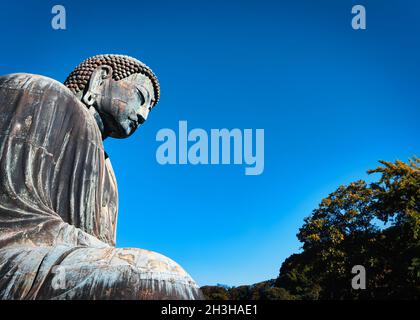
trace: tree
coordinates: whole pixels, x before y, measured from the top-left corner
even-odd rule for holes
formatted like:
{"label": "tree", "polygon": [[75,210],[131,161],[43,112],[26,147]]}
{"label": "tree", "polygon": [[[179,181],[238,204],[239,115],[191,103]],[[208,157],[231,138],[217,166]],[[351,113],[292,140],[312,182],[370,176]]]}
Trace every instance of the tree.
{"label": "tree", "polygon": [[[415,157],[407,163],[400,161],[393,162],[379,161],[383,165],[367,172],[371,174],[379,174],[379,179],[369,184],[361,180],[339,188],[321,201],[319,207],[312,212],[311,216],[307,217],[297,236],[303,244],[303,252],[289,257],[282,265],[276,286],[284,288],[297,297],[304,299],[340,299],[375,298],[379,299],[394,298],[407,299],[420,298],[420,179],[419,158]],[[353,290],[350,284],[353,276],[351,270],[354,265],[363,265],[367,271],[367,290]]]}
{"label": "tree", "polygon": [[270,288],[265,288],[265,289],[261,291],[260,299],[263,300],[295,300],[295,297],[289,293],[286,289],[277,287],[272,287]]}
{"label": "tree", "polygon": [[219,286],[202,286],[201,289],[206,300],[230,300],[229,295],[227,289],[224,288]]}
{"label": "tree", "polygon": [[[252,300],[333,299],[420,299],[420,158],[414,157],[407,163],[398,160],[394,162],[379,161],[383,165],[367,172],[378,179],[368,184],[361,179],[346,186],[340,186],[320,203],[305,220],[297,235],[303,245],[301,253],[291,255],[282,264],[279,276],[276,280],[269,280],[248,286],[226,289],[219,287],[203,287],[203,292],[210,299]],[[367,272],[366,281],[366,290],[356,290],[352,288],[351,281],[354,276],[351,269],[357,265],[363,265]]]}
{"label": "tree", "polygon": [[211,300],[293,300],[296,298],[283,288],[275,287],[275,279],[265,281],[261,282],[251,285],[244,285],[227,289],[223,287],[219,286],[205,286],[201,288],[204,294],[206,299]]}
{"label": "tree", "polygon": [[250,295],[251,297],[250,291],[250,287],[252,286],[246,285],[241,285],[243,286],[234,287],[229,290],[230,299],[233,300],[250,300]]}

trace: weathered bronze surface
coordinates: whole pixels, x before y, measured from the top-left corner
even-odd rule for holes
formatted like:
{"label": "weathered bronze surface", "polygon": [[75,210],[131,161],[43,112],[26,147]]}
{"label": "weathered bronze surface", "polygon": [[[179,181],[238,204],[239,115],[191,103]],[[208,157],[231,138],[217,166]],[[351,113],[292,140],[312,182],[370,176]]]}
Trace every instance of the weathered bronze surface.
{"label": "weathered bronze surface", "polygon": [[[122,138],[131,135],[146,119],[149,111],[156,103],[159,97],[158,83],[149,69],[136,69],[136,60],[120,56],[100,56],[93,59],[89,69],[76,69],[66,81],[66,86],[50,78],[28,74],[13,74],[0,77],[0,299],[200,299],[202,295],[198,287],[188,274],[175,262],[157,253],[145,250],[114,248],[115,244],[118,198],[116,181],[109,158],[105,154],[102,140],[108,136]],[[125,61],[134,62],[118,65],[112,63]],[[126,67],[128,72],[120,73]]]}

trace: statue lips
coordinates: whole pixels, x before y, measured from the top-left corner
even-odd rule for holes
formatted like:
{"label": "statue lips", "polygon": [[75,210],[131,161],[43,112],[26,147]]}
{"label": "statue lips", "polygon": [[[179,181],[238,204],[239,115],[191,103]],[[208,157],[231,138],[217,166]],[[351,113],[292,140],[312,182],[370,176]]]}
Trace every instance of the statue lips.
{"label": "statue lips", "polygon": [[130,132],[127,137],[131,136],[138,128],[139,126],[145,122],[144,118],[142,116],[138,115],[136,120],[129,118],[130,124]]}
{"label": "statue lips", "polygon": [[133,132],[141,125],[145,122],[145,120],[141,115],[137,115],[137,119],[129,118],[130,122],[130,127],[133,128]]}
{"label": "statue lips", "polygon": [[139,125],[138,121],[136,120],[130,119],[130,128],[133,128],[131,129],[136,130]]}

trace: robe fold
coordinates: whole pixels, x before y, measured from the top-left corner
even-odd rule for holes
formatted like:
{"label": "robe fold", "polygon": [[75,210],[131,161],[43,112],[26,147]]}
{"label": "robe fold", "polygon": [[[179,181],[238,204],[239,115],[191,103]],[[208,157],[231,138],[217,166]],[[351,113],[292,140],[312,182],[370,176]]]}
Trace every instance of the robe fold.
{"label": "robe fold", "polygon": [[13,74],[0,77],[0,299],[196,299],[202,297],[199,288],[187,273],[171,259],[147,250],[115,248],[118,199],[117,186],[111,163],[105,155],[101,135],[93,116],[85,106],[62,84],[49,78],[28,74]]}

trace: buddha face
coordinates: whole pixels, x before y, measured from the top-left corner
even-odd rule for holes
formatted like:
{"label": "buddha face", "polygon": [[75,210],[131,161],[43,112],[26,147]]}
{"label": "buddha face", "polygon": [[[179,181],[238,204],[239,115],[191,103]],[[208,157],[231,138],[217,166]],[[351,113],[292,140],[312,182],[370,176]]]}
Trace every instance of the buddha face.
{"label": "buddha face", "polygon": [[[102,131],[104,137],[125,138],[133,134],[138,127],[145,122],[154,103],[154,89],[151,80],[146,76],[139,73],[133,74],[124,79],[116,81],[102,72],[102,75],[99,80],[92,78],[89,91],[93,92],[94,101],[93,105],[100,117],[103,126]],[[94,73],[91,77],[97,77]]]}

